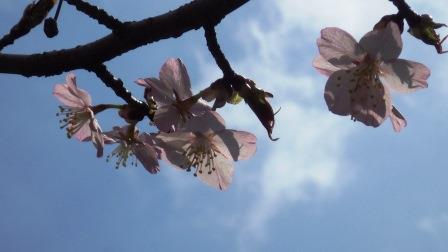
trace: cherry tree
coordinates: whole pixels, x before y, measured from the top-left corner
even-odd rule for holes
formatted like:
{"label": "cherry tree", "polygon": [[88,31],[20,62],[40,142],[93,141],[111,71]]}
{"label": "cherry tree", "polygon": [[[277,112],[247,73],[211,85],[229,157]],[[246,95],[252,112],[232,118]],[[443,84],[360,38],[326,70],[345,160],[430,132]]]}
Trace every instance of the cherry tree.
{"label": "cherry tree", "polygon": [[[215,28],[229,14],[246,4],[250,0],[195,0],[167,13],[137,21],[125,21],[119,20],[101,9],[83,0],[37,0],[28,5],[16,25],[0,39],[0,51],[43,24],[43,29],[48,39],[58,35],[57,19],[64,4],[73,5],[76,9],[110,30],[110,34],[89,43],[71,48],[27,55],[0,53],[0,73],[40,77],[66,74],[65,81],[54,85],[53,94],[61,103],[58,114],[62,128],[66,129],[67,137],[94,144],[97,157],[103,157],[103,147],[110,144],[118,146],[105,157],[119,167],[141,163],[148,172],[155,175],[160,171],[159,162],[165,162],[179,169],[191,172],[205,183],[220,190],[225,190],[231,184],[233,172],[233,162],[249,158],[256,152],[257,136],[242,129],[227,129],[224,118],[217,112],[227,104],[235,104],[245,101],[267,132],[267,137],[274,141],[275,112],[268,101],[275,95],[264,90],[248,76],[235,72],[219,44]],[[388,0],[398,8],[397,14],[386,14],[358,43],[350,34],[339,28],[331,27],[323,29],[317,43],[319,53],[312,64],[321,73],[329,77],[324,92],[324,99],[330,111],[338,115],[347,116],[368,126],[378,127],[387,117],[391,120],[394,130],[400,132],[408,122],[392,103],[390,91],[411,92],[428,87],[427,80],[431,71],[424,65],[412,60],[398,59],[404,43],[401,38],[406,21],[411,35],[427,44],[435,47],[437,54],[447,53],[441,46],[447,37],[441,38],[435,30],[447,25],[435,22],[428,14],[419,15],[403,0]],[[139,85],[142,91],[140,98],[127,89],[124,82],[109,71],[106,65],[108,61],[128,52],[164,39],[181,37],[184,32],[202,28],[208,49],[222,73],[222,77],[214,81],[205,89],[193,94],[187,68],[179,58],[169,58],[161,67],[159,76],[135,77],[135,82],[128,85]],[[89,71],[123,100],[124,104],[95,104],[94,99],[76,79],[74,71],[80,69]],[[96,115],[107,110],[118,110],[116,126],[104,131]],[[154,127],[153,132],[139,132],[138,123],[146,123],[147,118]],[[56,7],[54,17],[49,17]]]}

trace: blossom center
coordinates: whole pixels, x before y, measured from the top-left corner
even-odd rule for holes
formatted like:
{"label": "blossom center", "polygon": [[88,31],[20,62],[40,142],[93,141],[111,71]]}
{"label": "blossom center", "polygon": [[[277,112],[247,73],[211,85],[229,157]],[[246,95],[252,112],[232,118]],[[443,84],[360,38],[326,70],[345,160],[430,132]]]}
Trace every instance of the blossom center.
{"label": "blossom center", "polygon": [[368,59],[366,61],[362,63],[354,69],[353,76],[357,79],[355,87],[355,89],[362,85],[367,86],[371,86],[377,84],[378,81],[380,85],[381,84],[379,81],[380,67],[380,61],[376,60]]}
{"label": "blossom center", "polygon": [[116,158],[115,167],[117,169],[121,167],[126,167],[128,162],[128,159],[132,159],[131,162],[131,166],[135,166],[135,168],[138,164],[136,156],[135,156],[132,144],[139,144],[137,143],[130,143],[126,141],[123,141],[106,157],[106,161],[109,162],[112,158]]}
{"label": "blossom center", "polygon": [[194,168],[194,176],[196,176],[205,172],[210,175],[214,171],[216,170],[215,165],[215,161],[214,161],[217,156],[217,154],[213,145],[207,137],[199,133],[197,133],[198,138],[195,142],[188,146],[183,154],[185,158],[184,164],[180,167],[185,169],[189,172]]}
{"label": "blossom center", "polygon": [[59,112],[55,115],[62,118],[59,121],[61,124],[60,128],[66,128],[67,133],[67,137],[70,138],[78,132],[85,124],[90,122],[93,118],[93,114],[90,108],[83,108],[63,106],[59,106]]}
{"label": "blossom center", "polygon": [[[380,102],[384,101],[384,95],[383,86],[380,80],[379,75],[381,74],[380,67],[381,62],[377,60],[368,59],[353,69],[347,71],[350,77],[350,86],[349,91],[352,107],[357,105],[363,108],[370,108],[374,110],[378,107]],[[352,109],[351,113],[352,115],[352,120],[356,121],[356,114],[361,111],[358,109]]]}

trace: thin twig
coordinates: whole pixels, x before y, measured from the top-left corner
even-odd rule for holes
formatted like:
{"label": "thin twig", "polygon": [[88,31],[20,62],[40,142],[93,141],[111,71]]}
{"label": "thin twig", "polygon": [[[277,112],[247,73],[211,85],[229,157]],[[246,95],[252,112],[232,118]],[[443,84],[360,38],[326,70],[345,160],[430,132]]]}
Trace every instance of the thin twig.
{"label": "thin twig", "polygon": [[218,66],[222,71],[224,76],[224,79],[229,79],[233,78],[234,75],[235,77],[235,73],[231,66],[229,62],[222,51],[218,42],[217,37],[215,30],[214,25],[210,24],[206,24],[205,26],[204,24],[205,37],[207,42],[207,46],[210,52],[214,58]]}
{"label": "thin twig", "polygon": [[415,12],[411,9],[411,7],[407,4],[405,0],[388,0],[390,1],[396,6],[398,10],[399,10],[398,15],[406,20],[409,26],[414,26],[420,20],[420,16]]}
{"label": "thin twig", "polygon": [[139,100],[133,96],[130,91],[125,88],[122,80],[113,76],[113,75],[107,68],[103,63],[98,65],[94,65],[86,69],[95,73],[97,77],[103,81],[105,85],[113,90],[117,96],[121,98],[127,103],[140,111],[140,116],[139,120],[143,119],[143,117],[147,115],[151,119],[152,116],[148,115],[150,110],[149,107],[146,103]]}

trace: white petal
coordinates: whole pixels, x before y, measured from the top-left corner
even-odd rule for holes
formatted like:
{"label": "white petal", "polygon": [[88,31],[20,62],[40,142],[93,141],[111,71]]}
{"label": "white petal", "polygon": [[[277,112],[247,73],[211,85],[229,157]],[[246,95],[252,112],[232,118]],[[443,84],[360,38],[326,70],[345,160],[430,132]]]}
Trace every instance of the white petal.
{"label": "white petal", "polygon": [[363,81],[356,87],[356,91],[352,93],[351,105],[352,109],[351,113],[354,118],[368,126],[377,127],[388,117],[390,112],[392,108],[390,95],[387,89],[383,86],[379,80],[371,80],[371,82]]}
{"label": "white petal", "polygon": [[56,84],[53,89],[53,95],[63,104],[70,107],[79,108],[83,108],[84,106],[84,102],[78,97],[72,94],[69,90],[67,85],[65,84]]}
{"label": "white petal", "polygon": [[330,111],[338,115],[349,115],[351,110],[350,104],[351,96],[351,91],[354,87],[359,78],[353,74],[355,69],[349,70],[340,70],[333,73],[328,80],[326,84],[325,89],[324,97],[328,107]]}
{"label": "white petal", "polygon": [[154,122],[158,129],[163,132],[169,132],[176,131],[179,127],[180,126],[184,124],[183,120],[187,121],[186,120],[187,118],[183,119],[178,109],[172,105],[166,105],[158,108],[155,113],[154,118]]}
{"label": "white petal", "polygon": [[197,174],[200,180],[207,184],[220,190],[226,190],[232,181],[232,178],[234,170],[233,165],[233,161],[227,159],[223,156],[218,154],[214,161],[214,166],[216,170],[210,174],[206,171]]}
{"label": "white petal", "polygon": [[402,43],[401,34],[397,24],[393,22],[389,22],[389,24],[383,29],[378,30],[374,30],[364,35],[360,41],[360,45],[366,50],[369,55],[375,59],[378,59],[382,61],[388,61],[392,60],[397,59],[401,52],[402,48]]}
{"label": "white petal", "polygon": [[87,107],[91,105],[91,98],[89,94],[84,90],[78,88],[76,84],[76,79],[75,74],[71,73],[66,76],[66,83],[62,84],[58,84],[54,86],[53,93],[60,101],[62,103],[67,106],[74,107]]}
{"label": "white petal", "polygon": [[158,106],[162,106],[166,105],[171,104],[175,101],[175,97],[172,88],[166,85],[156,78],[146,78],[144,79],[139,79],[135,81],[138,84],[145,87],[149,89],[149,95],[153,96]]}
{"label": "white petal", "polygon": [[142,164],[145,168],[146,170],[152,174],[155,174],[159,172],[159,165],[157,157],[157,154],[154,148],[150,145],[146,143],[136,143],[132,145],[132,150],[134,153],[136,157]]}
{"label": "white petal", "polygon": [[394,131],[398,133],[399,132],[405,127],[407,126],[407,122],[403,115],[393,106],[389,116],[390,116],[390,120],[391,120]]}
{"label": "white petal", "polygon": [[256,136],[248,132],[232,130],[224,130],[217,133],[213,140],[213,144],[226,158],[231,159],[235,161],[240,160],[244,160],[249,158],[255,153],[256,149]]}
{"label": "white petal", "polygon": [[218,132],[224,129],[225,129],[225,123],[223,118],[215,111],[208,110],[200,116],[194,117],[188,120],[184,125],[182,129],[184,131],[200,132],[203,133],[211,131],[214,132]]}
{"label": "white petal", "polygon": [[196,136],[191,132],[183,132],[163,133],[163,132],[156,135],[155,140],[158,146],[163,149],[161,158],[177,168],[179,168],[185,164],[185,155],[184,153],[187,148],[195,140]]}
{"label": "white petal", "polygon": [[160,71],[159,77],[161,82],[169,89],[174,90],[182,101],[192,96],[190,80],[185,66],[180,59],[170,58],[165,62]]}
{"label": "white petal", "polygon": [[341,69],[335,66],[330,63],[324,58],[319,54],[314,59],[312,63],[313,67],[315,67],[320,73],[324,75],[329,76],[333,73]]}
{"label": "white petal", "polygon": [[424,65],[420,63],[401,59],[399,59],[388,63],[383,63],[381,66],[381,79],[383,83],[392,89],[396,91],[405,93],[414,91],[418,90],[422,88],[427,88],[428,86],[427,80],[430,75],[430,70]]}
{"label": "white petal", "polygon": [[344,69],[354,67],[354,62],[360,62],[364,56],[364,51],[350,34],[343,30],[338,28],[332,27],[322,29],[321,33],[321,37],[317,39],[317,43],[319,50],[320,55],[325,59],[335,66]]}

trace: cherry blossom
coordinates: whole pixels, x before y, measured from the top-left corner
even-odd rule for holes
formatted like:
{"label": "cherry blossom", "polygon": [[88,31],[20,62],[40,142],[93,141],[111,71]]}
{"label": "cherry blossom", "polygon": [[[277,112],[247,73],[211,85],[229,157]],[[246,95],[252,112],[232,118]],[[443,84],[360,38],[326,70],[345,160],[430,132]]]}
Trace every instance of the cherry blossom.
{"label": "cherry blossom", "polygon": [[179,128],[191,117],[202,113],[210,109],[208,106],[198,101],[199,97],[192,97],[192,94],[190,80],[185,66],[180,59],[169,58],[163,65],[159,74],[159,79],[151,77],[143,79],[139,79],[135,82],[142,86],[146,87],[145,96],[152,96],[157,104],[158,108],[155,113],[154,122],[158,129],[165,132],[169,132],[174,131]]}
{"label": "cherry blossom", "polygon": [[210,111],[201,116],[193,118],[186,122],[185,126],[178,131],[171,133],[159,133],[156,137],[164,151],[162,158],[166,160],[171,164],[187,171],[193,171],[194,175],[207,184],[220,190],[226,190],[231,183],[234,170],[233,167],[233,162],[239,160],[244,160],[249,158],[256,152],[256,137],[252,134],[247,132],[225,129],[224,121],[220,115],[214,111]]}
{"label": "cherry blossom", "polygon": [[68,138],[74,137],[81,141],[87,141],[91,140],[97,151],[97,156],[100,157],[103,155],[104,137],[93,110],[91,96],[84,90],[77,87],[76,82],[76,76],[71,72],[66,78],[66,83],[54,85],[53,94],[63,105],[59,106],[60,112],[56,115],[62,117],[60,121],[62,124],[61,128],[66,128]]}
{"label": "cherry blossom", "polygon": [[119,127],[115,126],[112,131],[104,133],[104,134],[119,144],[107,157],[107,161],[110,161],[114,157],[117,159],[115,164],[117,169],[121,166],[126,167],[129,158],[133,158],[130,165],[137,166],[138,164],[137,160],[140,161],[147,171],[153,174],[159,173],[159,165],[158,160],[161,154],[160,149],[154,145],[154,138],[146,133],[141,134],[133,127],[129,126]]}
{"label": "cherry blossom", "polygon": [[368,126],[378,127],[388,116],[391,120],[394,129],[397,133],[406,125],[406,121],[399,111],[392,104],[390,93],[391,90],[403,93],[411,92],[428,87],[427,80],[430,75],[430,70],[423,64],[407,60],[398,59],[402,49],[401,35],[398,27],[394,22],[390,22],[385,28],[373,30],[362,37],[359,43],[347,32],[338,28],[326,28],[321,31],[321,36],[317,41],[320,54],[314,59],[313,66],[323,74],[329,76],[325,89],[324,97],[330,111],[338,115],[351,115],[352,119],[363,123]]}

